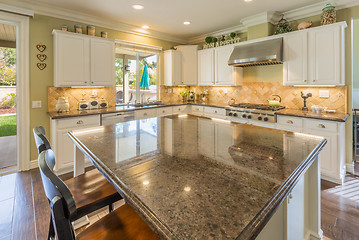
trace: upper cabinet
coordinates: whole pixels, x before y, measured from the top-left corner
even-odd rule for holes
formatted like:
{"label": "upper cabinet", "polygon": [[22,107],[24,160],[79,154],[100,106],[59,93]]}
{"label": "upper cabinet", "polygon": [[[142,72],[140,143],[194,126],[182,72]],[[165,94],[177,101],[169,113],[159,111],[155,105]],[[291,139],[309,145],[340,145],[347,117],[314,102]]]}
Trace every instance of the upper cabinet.
{"label": "upper cabinet", "polygon": [[235,46],[224,46],[219,48],[207,49],[198,51],[198,85],[211,86],[234,86],[239,85],[242,81],[242,68],[236,67],[228,66],[228,60]]}
{"label": "upper cabinet", "polygon": [[198,45],[179,45],[181,46],[176,46],[177,50],[169,50],[164,52],[164,65],[165,79],[164,81],[166,86],[170,86],[187,85],[185,86],[197,85],[197,59]]}
{"label": "upper cabinet", "polygon": [[115,86],[115,54],[114,41],[112,40],[95,37],[79,34],[55,30],[53,31],[54,41],[54,87],[87,86]]}
{"label": "upper cabinet", "polygon": [[344,85],[345,80],[344,73],[344,65],[345,61],[344,56],[344,30],[347,26],[345,22],[338,23],[290,33],[284,35],[284,55],[283,78],[283,85]]}

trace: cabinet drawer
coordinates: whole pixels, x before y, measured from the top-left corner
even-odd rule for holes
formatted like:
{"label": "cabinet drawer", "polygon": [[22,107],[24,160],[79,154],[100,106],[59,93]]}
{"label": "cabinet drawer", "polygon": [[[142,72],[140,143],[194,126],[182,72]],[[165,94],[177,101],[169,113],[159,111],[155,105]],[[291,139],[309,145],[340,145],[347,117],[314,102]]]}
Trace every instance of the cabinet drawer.
{"label": "cabinet drawer", "polygon": [[304,119],[304,125],[305,129],[318,130],[333,132],[337,132],[337,123],[335,122],[333,122],[322,120]]}
{"label": "cabinet drawer", "polygon": [[189,106],[183,105],[178,105],[180,106],[176,106],[172,107],[173,114],[187,114],[187,107]]}
{"label": "cabinet drawer", "polygon": [[277,116],[277,123],[281,125],[288,126],[286,127],[302,128],[303,126],[303,119],[295,117],[287,116],[283,116],[279,115],[281,116]]}
{"label": "cabinet drawer", "polygon": [[156,117],[156,109],[149,109],[145,110],[135,110],[135,117],[136,121],[138,119],[142,119]]}
{"label": "cabinet drawer", "polygon": [[224,108],[210,107],[204,107],[204,112],[207,114],[216,115],[220,115],[225,116],[226,114],[226,112]]}
{"label": "cabinet drawer", "polygon": [[100,125],[100,115],[98,114],[99,115],[86,116],[80,117],[76,117],[65,119],[60,119],[56,120],[58,129],[71,128],[95,126]]}
{"label": "cabinet drawer", "polygon": [[192,113],[195,114],[201,114],[199,115],[203,114],[204,110],[204,107],[202,106],[192,106]]}
{"label": "cabinet drawer", "polygon": [[172,115],[172,107],[160,107],[162,108],[157,108],[156,111],[156,115],[159,116],[165,116]]}

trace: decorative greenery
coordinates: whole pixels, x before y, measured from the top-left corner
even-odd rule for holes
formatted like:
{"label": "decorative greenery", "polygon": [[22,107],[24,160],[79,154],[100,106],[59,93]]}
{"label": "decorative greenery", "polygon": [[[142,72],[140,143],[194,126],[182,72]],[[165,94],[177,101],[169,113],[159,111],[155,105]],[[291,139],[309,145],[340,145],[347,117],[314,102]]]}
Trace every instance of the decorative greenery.
{"label": "decorative greenery", "polygon": [[215,43],[219,40],[218,39],[214,37],[213,39],[212,37],[212,42]]}
{"label": "decorative greenery", "polygon": [[16,85],[16,49],[10,48],[0,48],[0,85],[2,85],[9,86]]}
{"label": "decorative greenery", "polygon": [[0,137],[16,135],[16,115],[9,115],[7,116],[0,116]]}
{"label": "decorative greenery", "polygon": [[282,18],[279,22],[277,26],[275,31],[275,35],[284,33],[291,32],[292,30],[292,29],[289,25],[289,24],[286,19],[285,20],[282,16]]}
{"label": "decorative greenery", "polygon": [[233,33],[230,33],[230,37],[233,38],[235,38],[237,34],[235,32],[231,32]]}
{"label": "decorative greenery", "polygon": [[208,44],[212,42],[213,38],[210,36],[209,36],[205,38],[205,42]]}
{"label": "decorative greenery", "polygon": [[4,108],[11,108],[16,106],[16,95],[15,93],[14,93],[7,94],[8,98],[7,98],[1,103],[1,107]]}
{"label": "decorative greenery", "polygon": [[186,91],[179,92],[181,93],[179,95],[183,97],[184,96],[185,96],[189,95],[189,91],[188,90]]}

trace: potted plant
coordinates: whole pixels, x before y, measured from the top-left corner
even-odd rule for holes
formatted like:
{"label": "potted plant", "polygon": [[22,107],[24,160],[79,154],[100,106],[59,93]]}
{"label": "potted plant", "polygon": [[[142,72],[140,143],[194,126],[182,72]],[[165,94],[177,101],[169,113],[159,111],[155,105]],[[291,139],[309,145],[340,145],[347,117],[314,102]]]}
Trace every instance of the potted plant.
{"label": "potted plant", "polygon": [[182,102],[185,103],[187,103],[187,96],[189,95],[189,91],[188,90],[186,91],[179,92],[181,93],[179,94],[182,98]]}

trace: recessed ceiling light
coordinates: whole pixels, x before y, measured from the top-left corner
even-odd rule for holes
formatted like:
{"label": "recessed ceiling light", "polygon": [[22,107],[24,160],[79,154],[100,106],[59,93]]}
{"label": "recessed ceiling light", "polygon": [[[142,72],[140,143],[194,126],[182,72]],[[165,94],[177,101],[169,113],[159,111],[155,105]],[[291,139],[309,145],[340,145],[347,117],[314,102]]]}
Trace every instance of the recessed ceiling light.
{"label": "recessed ceiling light", "polygon": [[149,26],[145,25],[143,25],[142,28],[145,29],[149,29]]}
{"label": "recessed ceiling light", "polygon": [[243,0],[246,2],[251,2],[253,0]]}
{"label": "recessed ceiling light", "polygon": [[140,5],[133,5],[132,7],[137,10],[140,10],[144,8],[144,6]]}
{"label": "recessed ceiling light", "polygon": [[192,23],[189,21],[184,21],[183,24],[186,25],[190,25]]}

